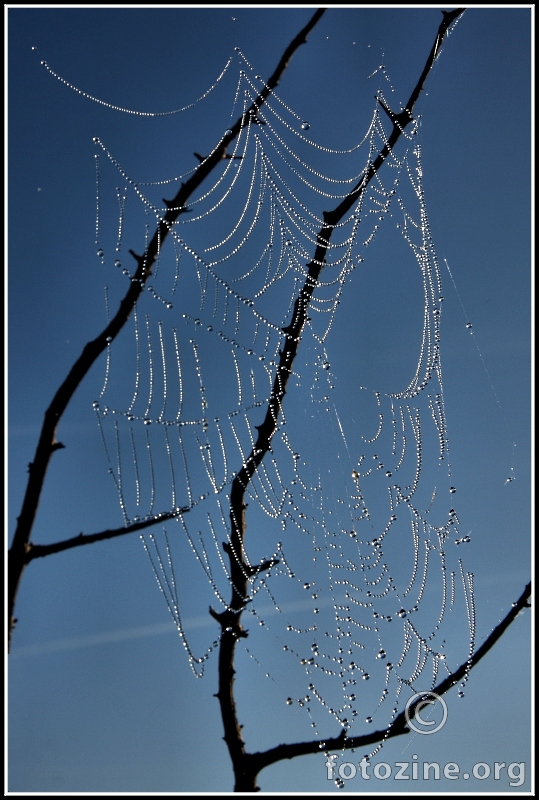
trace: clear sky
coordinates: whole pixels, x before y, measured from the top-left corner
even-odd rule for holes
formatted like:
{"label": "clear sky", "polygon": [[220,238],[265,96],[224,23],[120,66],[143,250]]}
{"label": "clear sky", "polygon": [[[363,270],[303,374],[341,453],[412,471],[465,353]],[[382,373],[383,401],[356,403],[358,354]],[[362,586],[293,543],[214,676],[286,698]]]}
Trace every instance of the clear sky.
{"label": "clear sky", "polygon": [[[105,285],[112,314],[124,292],[134,263],[127,250],[143,251],[146,224],[154,224],[130,188],[118,235],[125,183],[94,136],[154,203],[173,196],[179,184],[143,186],[189,173],[216,144],[242,108],[235,94],[240,70],[257,86],[272,73],[282,52],[315,8],[11,8],[8,16],[9,206],[9,500],[7,526],[12,536],[45,409],[85,342],[99,334],[106,320]],[[441,361],[449,453],[439,466],[433,427],[424,426],[423,478],[418,494],[425,512],[434,488],[440,515],[455,507],[465,544],[448,537],[448,563],[474,573],[477,647],[510,608],[530,578],[531,306],[530,137],[531,13],[530,7],[471,7],[450,35],[417,105],[425,200],[442,282]],[[27,792],[226,792],[234,785],[217,702],[216,650],[210,654],[203,679],[196,680],[138,536],[134,534],[33,562],[22,579],[9,669],[9,791]],[[318,314],[301,349],[301,366],[285,400],[288,433],[296,422],[300,456],[297,476],[282,437],[275,457],[287,462],[258,487],[263,499],[277,486],[291,499],[291,516],[261,517],[250,500],[247,547],[253,561],[273,556],[280,541],[303,586],[316,569],[302,557],[303,533],[290,519],[303,510],[300,480],[312,487],[324,472],[327,521],[313,525],[326,543],[340,512],[341,484],[353,493],[358,456],[372,457],[367,415],[378,417],[374,391],[382,392],[386,430],[391,425],[389,396],[403,390],[414,374],[423,326],[421,276],[402,234],[403,212],[393,203],[370,246],[362,246],[373,220],[364,211],[347,281],[327,339],[317,343],[325,316]],[[305,169],[329,172],[333,150],[352,150],[368,131],[378,90],[397,109],[407,100],[422,70],[441,18],[440,8],[346,8],[330,8],[291,61],[278,89],[282,124],[267,116],[283,137],[282,152],[295,145],[301,158],[288,173],[272,144],[260,145],[259,161],[223,165],[223,203],[208,219],[181,226],[181,241],[198,254],[225,238],[246,205],[246,215],[229,241],[238,244],[261,194],[263,152],[292,188],[299,172],[330,195],[342,190]],[[172,328],[177,329],[184,367],[184,418],[202,419],[201,402],[209,401],[211,418],[238,407],[235,357],[247,397],[253,356],[270,354],[275,341],[261,331],[249,355],[249,311],[230,293],[228,306],[184,249],[177,277],[171,242],[169,256],[139,306],[139,338],[147,355],[146,314],[151,324],[155,398],[148,400],[149,367],[141,367],[133,441],[143,451],[145,415],[156,461],[154,511],[171,505],[169,458],[156,442],[164,427],[153,424],[179,406],[177,385],[164,410],[159,330],[173,364]],[[463,772],[480,763],[489,765],[491,777],[440,781],[348,780],[346,791],[502,792],[530,790],[530,629],[526,611],[472,673],[462,698],[448,692],[448,722],[437,734],[391,740],[373,761],[456,762]],[[51,463],[31,540],[46,543],[122,525],[123,519],[92,404],[127,410],[135,382],[133,326],[111,349],[110,373],[103,358],[86,378],[60,424],[58,438],[65,445]],[[253,631],[238,655],[236,688],[248,751],[340,732],[337,721],[322,708],[311,718],[297,703],[312,677],[282,655],[278,619],[306,627],[304,595],[284,588],[285,574],[274,577],[284,614],[277,614],[267,593],[244,624]],[[212,647],[219,629],[206,610],[216,599],[177,522],[167,528],[177,550],[174,563],[186,636],[197,655]],[[326,775],[323,756],[310,756],[271,766],[258,777],[263,791],[338,792]],[[328,210],[337,202],[302,185],[298,197],[298,218],[281,211],[287,229],[271,228],[275,250],[293,250],[303,265],[313,256],[293,220]],[[148,466],[132,477],[127,438],[121,441],[128,516],[149,513]],[[266,280],[257,307],[279,327],[290,315],[275,312],[274,299],[294,273],[286,254]],[[466,659],[468,631],[462,596],[447,624],[446,661],[453,669]],[[240,256],[230,260],[230,278],[250,270],[268,240],[267,201]],[[185,518],[191,536],[212,543],[206,517],[211,499],[198,502]],[[359,702],[354,734],[368,731],[367,714],[387,725],[372,688]],[[397,581],[413,553],[408,532],[404,548],[388,535],[386,556]],[[335,180],[361,173],[366,147],[335,158]],[[370,510],[369,529],[379,534],[389,519],[385,483]],[[495,781],[494,763],[526,763],[526,782],[511,788],[506,771]],[[188,464],[196,497],[209,489],[203,461],[195,456]],[[380,626],[385,647],[400,653],[405,622],[393,619],[391,633]],[[115,471],[114,421],[125,426],[126,416],[109,413],[102,423]],[[186,427],[184,449],[188,459],[204,440]],[[255,361],[255,397],[262,397],[267,365]],[[178,460],[176,502],[188,505],[187,486]],[[398,190],[417,218],[405,166]],[[233,284],[243,299],[256,290],[250,277]],[[223,474],[215,428],[210,429],[216,472]],[[127,114],[109,106],[142,112],[185,111],[163,116]],[[321,598],[320,632],[333,611]],[[292,650],[312,645],[308,632],[295,638]],[[206,99],[191,105],[213,86],[230,58],[229,69]],[[96,223],[96,153],[99,160],[99,212]],[[232,428],[225,429],[227,453],[234,452]],[[228,248],[203,252],[206,264]],[[193,207],[192,215],[211,208],[211,199]],[[417,402],[428,417],[427,392]],[[80,93],[55,79],[41,61]],[[190,339],[198,346],[200,375]],[[357,763],[362,753],[339,757]],[[220,569],[215,548],[210,568]],[[234,335],[242,346],[231,356]]]}

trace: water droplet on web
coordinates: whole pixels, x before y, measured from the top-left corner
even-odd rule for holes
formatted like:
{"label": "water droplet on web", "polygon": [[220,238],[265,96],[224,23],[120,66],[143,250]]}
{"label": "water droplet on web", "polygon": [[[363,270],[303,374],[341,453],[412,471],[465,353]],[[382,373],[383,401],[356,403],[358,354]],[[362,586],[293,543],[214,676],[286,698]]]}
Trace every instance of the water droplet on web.
{"label": "water droplet on web", "polygon": [[305,121],[303,121],[301,125],[301,129],[305,131],[309,130],[310,126],[309,122]]}
{"label": "water droplet on web", "polygon": [[364,673],[362,676],[362,679],[365,680],[369,680],[370,676],[368,673]]}
{"label": "water droplet on web", "polygon": [[293,703],[293,702],[292,698],[288,697],[290,698],[287,698],[286,703],[288,705],[292,705]]}
{"label": "water droplet on web", "polygon": [[404,609],[402,609],[397,612],[397,616],[401,618],[407,617],[406,616],[406,610]]}
{"label": "water droplet on web", "polygon": [[106,338],[106,342],[108,343],[112,342],[112,338],[111,336],[107,336]]}
{"label": "water droplet on web", "polygon": [[382,649],[378,652],[377,657],[379,659],[384,659],[386,656],[386,652]]}
{"label": "water droplet on web", "polygon": [[372,717],[368,716],[365,721],[368,723],[372,723]]}
{"label": "water droplet on web", "polygon": [[470,323],[468,322],[465,327],[467,328],[465,329],[472,329],[472,323]]}
{"label": "water droplet on web", "polygon": [[114,263],[115,266],[119,268],[120,266],[121,268],[121,261],[117,259],[116,259]]}
{"label": "water droplet on web", "polygon": [[231,129],[227,129],[225,132],[225,136],[227,136],[232,135],[232,131]]}
{"label": "water droplet on web", "polygon": [[455,487],[451,487],[449,490],[450,493],[454,493],[456,492],[456,488]]}
{"label": "water droplet on web", "polygon": [[98,249],[97,254],[97,255],[99,258],[103,258],[104,256],[104,251],[102,249]]}

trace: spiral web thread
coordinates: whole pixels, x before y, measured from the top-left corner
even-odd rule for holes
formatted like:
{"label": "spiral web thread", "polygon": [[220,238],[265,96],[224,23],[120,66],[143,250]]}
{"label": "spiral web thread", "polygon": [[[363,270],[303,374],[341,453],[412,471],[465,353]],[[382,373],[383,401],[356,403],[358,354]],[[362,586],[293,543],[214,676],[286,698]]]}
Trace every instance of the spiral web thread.
{"label": "spiral web thread", "polygon": [[[244,620],[252,622],[244,653],[265,693],[307,715],[317,737],[330,729],[328,718],[355,736],[376,722],[388,731],[410,694],[429,689],[473,652],[475,629],[473,575],[464,570],[459,547],[470,539],[461,535],[450,464],[440,352],[443,297],[440,272],[430,232],[423,186],[418,126],[415,122],[335,232],[312,301],[272,446],[247,489],[247,527],[244,561],[251,566],[272,560],[273,566],[251,578]],[[350,191],[388,139],[377,102],[364,138],[350,149],[336,150],[316,142],[311,125],[273,94],[236,138],[230,155],[175,222],[127,330],[108,347],[104,384],[94,405],[109,470],[126,524],[176,510],[179,516],[162,529],[140,537],[196,677],[220,643],[204,629],[187,632],[180,610],[195,597],[203,610],[210,601],[221,612],[230,598],[230,570],[222,546],[231,544],[229,497],[231,482],[252,451],[269,400],[284,334],[323,225],[322,208],[332,208]],[[158,193],[186,176],[145,183],[130,177],[102,142],[96,138],[97,188],[96,244],[100,264],[114,264],[112,280],[133,280],[134,265],[121,256],[130,218],[144,222],[147,238],[168,210]],[[370,345],[350,333],[343,339],[340,315],[350,324],[350,293],[367,304],[375,302],[361,293],[378,275],[378,293],[388,290],[383,281],[402,280],[402,303],[410,310],[410,334],[386,389],[363,385],[361,352]],[[231,115],[245,112],[261,89],[261,81],[240,53],[246,71],[239,71]],[[116,174],[116,222],[107,233],[103,214],[105,174]],[[371,331],[374,341],[395,316],[388,309]]]}

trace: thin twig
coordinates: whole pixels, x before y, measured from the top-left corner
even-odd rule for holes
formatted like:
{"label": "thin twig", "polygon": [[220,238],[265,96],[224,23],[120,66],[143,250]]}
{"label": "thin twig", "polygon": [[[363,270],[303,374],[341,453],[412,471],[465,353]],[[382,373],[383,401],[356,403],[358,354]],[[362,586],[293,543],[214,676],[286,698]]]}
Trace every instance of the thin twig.
{"label": "thin twig", "polygon": [[[362,736],[347,737],[344,729],[339,736],[325,739],[322,737],[316,740],[291,744],[282,744],[266,751],[247,755],[255,769],[259,771],[272,764],[284,759],[289,759],[302,755],[339,750],[355,749],[375,744],[387,739],[409,733],[410,729],[407,724],[406,712],[402,711],[395,719],[389,729],[376,731]],[[509,612],[493,630],[481,646],[468,661],[464,663],[429,692],[441,696],[460,681],[471,671],[491,649],[522,610],[528,607],[531,594],[531,583],[528,583],[517,602],[513,603]],[[420,702],[408,709],[408,718],[413,719],[419,709]]]}
{"label": "thin twig", "polygon": [[190,507],[184,507],[173,511],[161,513],[154,515],[150,518],[118,528],[106,530],[91,534],[86,534],[82,533],[69,539],[49,544],[41,545],[29,543],[27,550],[27,563],[37,558],[43,557],[69,549],[133,533],[148,528],[148,527],[174,519],[190,510]]}
{"label": "thin twig", "polygon": [[29,466],[29,476],[21,511],[8,555],[8,638],[10,642],[13,626],[13,615],[17,592],[23,572],[27,564],[27,552],[47,469],[53,452],[63,446],[56,441],[56,431],[63,414],[81,382],[98,358],[115,338],[128,320],[148,278],[165,240],[180,214],[187,211],[187,201],[221,160],[226,158],[228,146],[243,128],[250,124],[251,117],[263,104],[279,82],[295,51],[306,41],[306,37],[324,13],[324,9],[318,9],[307,24],[287,47],[274,72],[263,89],[246,112],[241,116],[219,143],[212,153],[198,168],[190,179],[182,185],[173,199],[165,202],[168,210],[158,226],[142,257],[130,250],[137,263],[135,274],[117,312],[100,334],[86,345],[56,393],[46,412],[33,462]]}

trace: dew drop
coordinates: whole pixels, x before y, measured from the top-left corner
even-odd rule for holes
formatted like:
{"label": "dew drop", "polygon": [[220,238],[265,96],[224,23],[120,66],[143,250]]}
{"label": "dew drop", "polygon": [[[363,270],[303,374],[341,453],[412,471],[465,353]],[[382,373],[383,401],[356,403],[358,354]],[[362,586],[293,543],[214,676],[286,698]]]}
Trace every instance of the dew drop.
{"label": "dew drop", "polygon": [[115,267],[119,268],[121,265],[121,261],[117,259],[116,259],[114,263]]}
{"label": "dew drop", "polygon": [[372,717],[368,716],[365,721],[368,723],[372,723]]}
{"label": "dew drop", "polygon": [[173,304],[169,302],[165,304],[167,309],[171,309],[173,308]]}
{"label": "dew drop", "polygon": [[102,249],[98,249],[97,254],[97,255],[99,258],[103,258],[104,256],[104,251]]}
{"label": "dew drop", "polygon": [[377,657],[379,659],[384,659],[386,656],[386,652],[382,649],[378,652]]}
{"label": "dew drop", "polygon": [[227,136],[232,135],[232,131],[231,129],[227,129],[225,132],[225,136]]}
{"label": "dew drop", "polygon": [[112,342],[112,338],[111,336],[107,336],[106,338],[106,342],[108,343]]}
{"label": "dew drop", "polygon": [[406,616],[406,610],[404,609],[402,609],[397,612],[397,616],[401,618],[407,617]]}
{"label": "dew drop", "polygon": [[370,677],[368,673],[364,673],[362,676],[362,679],[365,680],[369,680]]}
{"label": "dew drop", "polygon": [[303,121],[301,125],[301,129],[305,131],[309,130],[310,126],[309,122],[305,121]]}
{"label": "dew drop", "polygon": [[149,425],[151,424],[151,420],[149,419],[145,419],[144,421],[144,425]]}
{"label": "dew drop", "polygon": [[470,323],[468,322],[465,327],[467,328],[465,329],[472,329],[472,323]]}
{"label": "dew drop", "polygon": [[456,488],[455,487],[451,487],[449,490],[450,493],[454,493],[456,492]]}
{"label": "dew drop", "polygon": [[288,697],[286,701],[287,706],[288,705],[292,705],[293,703],[293,702],[292,698]]}

